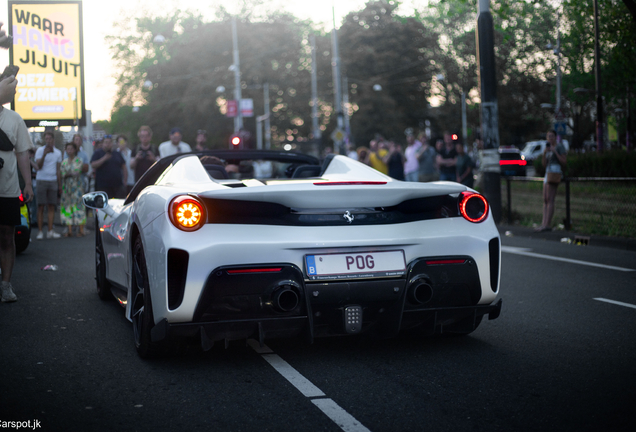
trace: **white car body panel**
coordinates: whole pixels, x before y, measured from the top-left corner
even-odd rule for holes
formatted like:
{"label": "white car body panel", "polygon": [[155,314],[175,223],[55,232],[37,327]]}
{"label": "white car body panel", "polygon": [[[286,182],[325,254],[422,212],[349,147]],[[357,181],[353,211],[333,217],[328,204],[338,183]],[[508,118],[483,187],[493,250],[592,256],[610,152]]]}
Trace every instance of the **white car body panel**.
{"label": "white car body panel", "polygon": [[[215,268],[240,264],[290,264],[305,272],[304,256],[310,254],[374,251],[403,250],[407,265],[419,257],[463,255],[472,257],[477,265],[482,293],[478,305],[488,305],[494,302],[498,293],[498,286],[492,291],[488,249],[489,242],[500,237],[490,214],[483,223],[474,224],[461,217],[440,218],[395,224],[324,226],[305,226],[207,223],[198,231],[186,232],[174,227],[168,215],[170,201],[178,195],[192,194],[207,198],[274,203],[297,209],[347,209],[369,207],[391,207],[410,199],[443,195],[455,196],[468,189],[462,185],[450,182],[420,183],[407,183],[394,180],[365,165],[342,156],[335,156],[319,180],[309,179],[270,181],[266,184],[258,180],[244,181],[245,187],[231,188],[211,179],[197,157],[183,158],[164,173],[154,186],[146,187],[133,202],[124,206],[124,200],[110,199],[108,211],[98,210],[98,223],[102,230],[103,247],[106,258],[106,276],[108,280],[126,289],[130,300],[132,280],[132,234],[138,230],[144,248],[155,323],[165,320],[170,323],[187,323],[191,321],[207,280]],[[168,251],[174,248],[188,251],[189,257],[185,290],[181,304],[172,311],[168,306]],[[352,182],[378,182],[378,184],[318,185],[314,183]],[[127,302],[126,317],[131,320],[131,304]]]}

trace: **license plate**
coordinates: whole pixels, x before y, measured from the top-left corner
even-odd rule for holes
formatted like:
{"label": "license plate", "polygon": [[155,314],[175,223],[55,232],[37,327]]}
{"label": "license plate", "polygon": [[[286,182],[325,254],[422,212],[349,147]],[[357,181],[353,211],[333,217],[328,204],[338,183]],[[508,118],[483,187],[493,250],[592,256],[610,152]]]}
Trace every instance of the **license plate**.
{"label": "license plate", "polygon": [[364,252],[311,255],[306,255],[305,260],[307,276],[311,280],[342,280],[360,278],[396,277],[404,275],[406,271],[404,253],[401,249],[397,251]]}

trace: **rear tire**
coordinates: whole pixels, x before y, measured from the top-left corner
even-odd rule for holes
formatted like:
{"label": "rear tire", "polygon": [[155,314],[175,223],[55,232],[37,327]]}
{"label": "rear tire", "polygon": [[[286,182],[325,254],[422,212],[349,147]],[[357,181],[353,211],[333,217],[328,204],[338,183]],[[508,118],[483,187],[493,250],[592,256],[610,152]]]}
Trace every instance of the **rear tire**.
{"label": "rear tire", "polygon": [[132,263],[133,267],[133,271],[131,289],[131,315],[133,327],[134,340],[137,352],[140,357],[149,359],[165,355],[167,346],[165,342],[162,343],[152,342],[151,337],[151,331],[154,326],[154,320],[151,297],[148,280],[148,275],[145,256],[143,247],[141,237],[137,237],[134,242]]}
{"label": "rear tire", "polygon": [[95,254],[96,276],[96,281],[97,293],[100,299],[106,301],[112,299],[111,286],[106,277],[106,269],[105,258],[98,221],[97,214],[95,217],[95,225],[96,245]]}

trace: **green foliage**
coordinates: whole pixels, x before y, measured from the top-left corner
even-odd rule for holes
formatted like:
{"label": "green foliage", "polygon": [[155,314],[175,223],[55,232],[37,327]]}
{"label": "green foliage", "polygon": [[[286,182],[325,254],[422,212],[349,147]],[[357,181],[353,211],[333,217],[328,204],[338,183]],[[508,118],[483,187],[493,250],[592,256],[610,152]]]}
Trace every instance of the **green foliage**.
{"label": "green foliage", "polygon": [[636,153],[632,152],[628,153],[622,150],[614,150],[604,152],[600,155],[594,152],[575,154],[568,155],[568,165],[567,174],[571,177],[631,177],[636,178]]}
{"label": "green foliage", "polygon": [[104,130],[107,134],[111,134],[113,133],[113,129],[110,121],[104,120],[100,120],[95,122],[95,124],[96,124]]}
{"label": "green foliage", "polygon": [[[583,153],[578,153],[570,152],[567,157],[567,165],[565,172],[568,177],[627,177],[636,178],[636,153],[622,150],[611,150],[599,154],[595,151]],[[536,171],[536,176],[541,177],[545,175],[545,169],[542,164],[541,158],[537,158],[534,162],[534,166]]]}
{"label": "green foliage", "polygon": [[[134,132],[144,123],[153,128],[155,140],[167,140],[169,130],[176,125],[184,131],[184,141],[193,143],[197,129],[206,129],[208,133],[208,146],[227,148],[228,138],[233,131],[233,119],[224,116],[225,100],[234,99],[234,72],[229,69],[234,62],[230,16],[221,9],[218,21],[206,22],[199,16],[189,12],[178,11],[159,18],[143,17],[136,19],[136,26],[111,39],[114,55],[122,71],[119,81],[120,90],[115,111],[112,116],[113,129]],[[263,85],[268,82],[271,111],[272,139],[274,145],[297,139],[302,140],[310,135],[310,52],[306,43],[311,28],[307,23],[285,14],[272,13],[256,22],[249,21],[250,12],[244,7],[245,16],[237,18],[237,30],[240,59],[242,98],[253,98],[255,116],[262,115],[264,111]],[[319,75],[322,100],[331,98],[330,75],[323,73]],[[319,55],[318,70],[330,71],[329,57]],[[255,117],[244,118],[244,126],[255,134]],[[318,47],[323,50],[330,45],[326,37],[318,35]],[[152,42],[157,34],[164,36],[165,41],[159,44]],[[141,106],[138,112],[132,112],[132,105]],[[216,92],[218,87],[224,87],[226,91]]]}
{"label": "green foliage", "polygon": [[[381,0],[368,2],[363,10],[350,13],[346,18],[338,34],[340,53],[343,63],[343,70],[351,85],[351,102],[358,108],[351,118],[351,128],[355,142],[365,146],[377,132],[390,139],[405,141],[404,129],[409,128],[424,128],[423,120],[428,116],[426,98],[430,93],[431,76],[436,69],[434,62],[437,44],[435,34],[418,20],[396,16],[396,2]],[[374,85],[381,85],[382,91],[374,91]]]}
{"label": "green foliage", "polygon": [[[545,71],[547,62],[549,69],[551,60],[544,48],[555,25],[554,11],[549,7],[535,7],[534,3],[513,1],[491,2],[491,11],[494,17],[496,70],[498,86],[499,121],[500,145],[519,145],[534,138],[538,131],[544,131],[549,126],[547,114],[541,109],[540,104],[555,99],[550,94],[550,88],[545,82],[548,76]],[[461,130],[461,94],[464,90],[468,95],[467,121],[477,131],[480,125],[479,102],[479,86],[477,66],[476,26],[477,8],[474,1],[460,0],[438,0],[429,2],[429,10],[421,11],[419,15],[427,27],[431,27],[440,36],[441,46],[435,61],[444,78],[437,90],[444,103],[436,111],[436,124],[444,129]]]}
{"label": "green foliage", "polygon": [[[476,35],[477,0],[431,0],[411,17],[398,15],[399,1],[371,0],[361,10],[348,14],[338,33],[342,71],[349,81],[352,132],[357,145],[365,145],[376,132],[400,142],[407,127],[422,129],[428,120],[435,136],[444,130],[461,131],[461,94],[467,93],[468,130],[478,131],[480,122]],[[226,99],[233,99],[234,79],[230,14],[221,7],[211,22],[192,11],[140,12],[138,16],[119,21],[117,36],[110,37],[113,59],[118,68],[118,96],[109,126],[114,133],[125,132],[133,137],[141,124],[151,125],[157,142],[167,139],[169,128],[179,125],[184,131],[184,141],[192,143],[197,129],[208,129],[208,145],[225,148],[234,123],[222,113]],[[519,145],[545,131],[553,121],[552,114],[540,108],[541,103],[555,103],[557,56],[545,48],[548,42],[556,45],[558,27],[561,35],[563,112],[572,119],[574,133],[570,146],[576,150],[593,131],[593,94],[574,93],[574,88],[594,89],[593,23],[591,1],[492,0],[490,4],[495,26],[495,50],[498,86],[500,145]],[[331,35],[316,30],[312,24],[268,8],[271,3],[261,0],[242,0],[237,20],[243,98],[253,98],[256,117],[264,112],[262,85],[270,85],[272,140],[275,146],[291,141],[302,143],[311,139],[310,72],[314,66],[318,74],[319,113],[324,145],[336,124],[333,90]],[[610,116],[618,107],[625,108],[626,91],[636,89],[636,21],[625,5],[633,0],[600,1],[603,85],[607,112]],[[316,35],[317,65],[311,65],[309,35]],[[255,135],[255,118],[245,118],[245,127]],[[625,124],[625,115],[619,119],[619,133],[624,136]],[[441,102],[437,107],[428,106],[433,96]],[[166,39],[163,43],[152,42],[159,33]],[[382,91],[373,91],[374,84],[382,85]],[[226,92],[215,92],[220,85]]]}

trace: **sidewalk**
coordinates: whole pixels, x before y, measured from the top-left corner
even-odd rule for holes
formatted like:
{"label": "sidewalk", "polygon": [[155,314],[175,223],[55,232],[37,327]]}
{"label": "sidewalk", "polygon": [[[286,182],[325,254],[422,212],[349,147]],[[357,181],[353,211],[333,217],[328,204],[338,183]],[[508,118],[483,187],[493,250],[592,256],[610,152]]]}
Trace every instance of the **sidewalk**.
{"label": "sidewalk", "polygon": [[508,236],[538,239],[560,242],[564,239],[570,239],[574,244],[578,239],[589,246],[599,246],[632,251],[636,251],[636,239],[617,237],[611,237],[605,236],[580,234],[575,231],[558,230],[554,230],[546,232],[536,233],[533,228],[517,225],[513,225],[499,224],[498,229],[502,238],[508,233]]}

